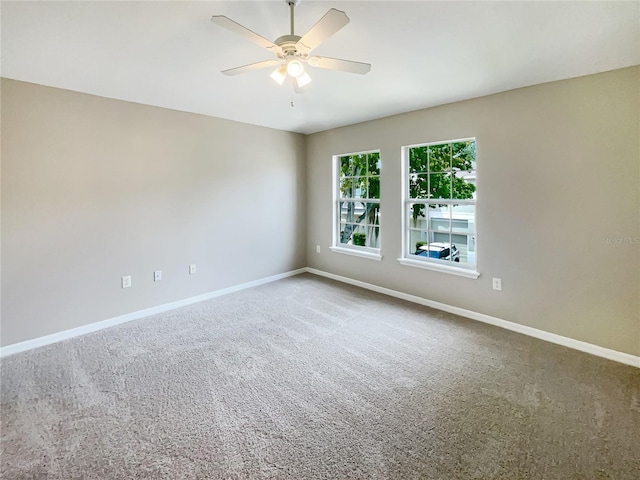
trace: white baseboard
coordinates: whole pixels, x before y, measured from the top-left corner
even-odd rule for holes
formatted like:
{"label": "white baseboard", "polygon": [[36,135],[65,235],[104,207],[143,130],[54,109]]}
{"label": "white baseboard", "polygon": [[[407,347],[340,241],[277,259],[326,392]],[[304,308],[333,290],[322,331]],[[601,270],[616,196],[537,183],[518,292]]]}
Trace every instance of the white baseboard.
{"label": "white baseboard", "polygon": [[404,300],[458,315],[560,345],[618,362],[640,368],[640,357],[606,348],[541,330],[472,311],[382,287],[345,277],[312,268],[306,267],[200,295],[123,315],[64,331],[7,346],[0,348],[0,358],[47,345],[135,320],[239,291],[279,280],[307,272]]}
{"label": "white baseboard", "polygon": [[82,335],[153,315],[239,291],[279,280],[306,272],[306,268],[300,269],[279,274],[196,296],[119,316],[45,336],[40,337],[0,348],[0,358],[21,352],[37,348]]}
{"label": "white baseboard", "polygon": [[408,301],[451,313],[533,337],[618,362],[640,368],[640,357],[606,348],[592,344],[523,325],[461,308],[433,301],[416,296],[397,291],[311,268],[306,268],[307,272],[359,287]]}

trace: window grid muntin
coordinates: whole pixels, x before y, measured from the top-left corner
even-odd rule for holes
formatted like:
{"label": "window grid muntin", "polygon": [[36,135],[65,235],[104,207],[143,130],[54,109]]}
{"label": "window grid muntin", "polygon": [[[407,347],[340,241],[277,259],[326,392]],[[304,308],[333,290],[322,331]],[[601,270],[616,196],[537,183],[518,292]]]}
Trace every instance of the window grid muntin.
{"label": "window grid muntin", "polygon": [[[336,182],[337,193],[335,203],[336,214],[334,218],[336,228],[333,242],[335,246],[375,252],[380,252],[380,200],[379,196],[381,163],[380,150],[372,150],[363,152],[353,153],[335,156],[337,169]],[[346,203],[359,203],[366,205],[377,205],[374,222],[370,222],[367,216],[360,222],[343,220],[342,205]],[[355,156],[365,155],[365,168],[358,170],[349,167],[346,175],[342,174],[343,166],[348,166]],[[359,228],[366,230],[365,246],[353,245],[353,234],[358,232]],[[343,243],[343,225],[353,225],[354,227],[347,241],[352,243]],[[367,197],[352,196],[357,194],[356,184],[364,181]],[[351,180],[351,196],[345,196],[342,190],[343,180]],[[377,198],[371,196],[372,191],[371,184],[372,179],[377,181]],[[372,229],[376,232],[373,236],[368,234]],[[370,246],[374,240],[376,246]],[[353,175],[360,172],[360,175]]]}
{"label": "window grid muntin", "polygon": [[[463,244],[468,263],[458,262],[454,265],[466,268],[473,268],[476,264],[475,255],[476,235],[476,211],[475,184],[472,192],[473,198],[460,199],[454,198],[454,176],[461,178],[474,175],[477,169],[475,153],[475,137],[456,140],[414,145],[404,147],[405,157],[405,205],[403,222],[405,226],[405,258],[418,259],[422,261],[451,265],[453,258],[449,260],[443,260],[415,255],[416,251],[412,233],[423,233],[429,243],[443,242],[436,237],[447,234],[449,241],[444,243],[455,244],[459,251],[462,250],[454,240],[456,236],[467,237],[467,243]],[[455,143],[473,142],[474,157],[470,169],[454,168],[454,156],[453,147]],[[449,212],[449,229],[444,231],[431,228],[429,205],[442,206],[448,206]],[[467,219],[467,232],[460,232],[454,227],[456,219],[453,218],[453,207],[460,205],[473,205],[472,219]],[[449,151],[447,169],[432,171],[431,150],[430,146],[438,146],[447,145]],[[432,174],[449,174],[449,198],[439,198],[432,196]],[[427,196],[418,196],[412,197],[412,175],[424,176],[427,180]],[[413,215],[413,205],[424,205],[423,216],[417,217],[425,219],[427,228],[420,228],[412,227]],[[416,162],[412,163],[412,149],[426,147],[426,168],[416,168]],[[468,256],[470,251],[473,251],[474,257],[473,261],[469,263]],[[472,246],[473,250],[468,249]]]}

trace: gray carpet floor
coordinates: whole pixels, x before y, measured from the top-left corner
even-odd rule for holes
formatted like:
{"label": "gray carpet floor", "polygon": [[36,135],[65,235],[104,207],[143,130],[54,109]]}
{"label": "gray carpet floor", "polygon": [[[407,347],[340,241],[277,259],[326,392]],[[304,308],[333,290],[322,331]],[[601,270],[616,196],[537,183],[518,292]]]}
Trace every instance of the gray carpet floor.
{"label": "gray carpet floor", "polygon": [[1,369],[1,475],[3,479],[632,479],[640,479],[640,370],[459,317],[305,274],[101,331],[2,359]]}

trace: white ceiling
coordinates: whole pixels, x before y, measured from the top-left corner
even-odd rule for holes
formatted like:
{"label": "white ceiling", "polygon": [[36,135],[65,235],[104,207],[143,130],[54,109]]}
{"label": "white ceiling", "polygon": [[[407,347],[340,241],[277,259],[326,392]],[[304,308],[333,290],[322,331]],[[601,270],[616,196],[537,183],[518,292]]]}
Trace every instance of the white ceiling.
{"label": "white ceiling", "polygon": [[214,1],[6,2],[1,3],[1,72],[4,77],[119,99],[213,116],[296,132],[311,133],[357,122],[522,87],[640,64],[640,1],[563,2],[301,1],[296,10],[296,34],[302,35],[331,7],[345,11],[352,21],[315,50],[314,54],[372,63],[372,70],[366,76],[309,68],[313,80],[302,95],[295,95],[290,85],[279,86],[269,78],[270,68],[230,78],[219,71],[271,58],[270,52],[210,22],[211,15],[225,15],[271,40],[289,33],[289,10],[285,0],[245,1]]}

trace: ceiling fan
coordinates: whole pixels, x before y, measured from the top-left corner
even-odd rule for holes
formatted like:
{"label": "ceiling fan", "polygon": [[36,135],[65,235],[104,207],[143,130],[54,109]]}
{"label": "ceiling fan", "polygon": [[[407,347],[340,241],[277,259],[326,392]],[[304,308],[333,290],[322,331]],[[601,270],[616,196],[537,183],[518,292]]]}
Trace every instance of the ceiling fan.
{"label": "ceiling fan", "polygon": [[350,20],[344,12],[332,8],[305,34],[301,37],[294,34],[294,9],[300,0],[285,0],[290,8],[290,21],[291,33],[278,38],[273,42],[259,35],[225,16],[216,15],[211,18],[213,23],[236,33],[274,53],[276,58],[258,62],[222,71],[226,75],[236,75],[255,70],[277,66],[270,76],[281,86],[288,76],[292,78],[294,87],[297,90],[311,82],[311,78],[304,68],[304,63],[314,67],[341,71],[359,74],[367,74],[371,68],[371,64],[320,56],[310,56],[310,52],[317,47],[325,40],[345,26]]}

